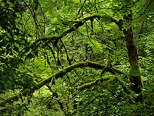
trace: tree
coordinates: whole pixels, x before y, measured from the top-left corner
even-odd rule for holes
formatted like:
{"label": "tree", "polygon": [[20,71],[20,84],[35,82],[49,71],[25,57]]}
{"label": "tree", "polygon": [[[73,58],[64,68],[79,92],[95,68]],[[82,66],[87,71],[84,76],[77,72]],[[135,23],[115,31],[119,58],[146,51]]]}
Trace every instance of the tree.
{"label": "tree", "polygon": [[[21,99],[26,96],[28,101],[26,105],[27,106],[36,99],[31,96],[37,96],[36,91],[37,90],[44,87],[44,90],[48,89],[48,95],[44,99],[43,94],[39,95],[41,104],[41,96],[45,101],[45,105],[48,109],[52,109],[56,108],[59,111],[54,110],[54,113],[69,115],[124,115],[132,114],[137,115],[141,113],[142,106],[145,112],[147,107],[149,107],[147,102],[143,99],[144,92],[142,91],[143,87],[143,82],[140,75],[143,74],[140,70],[139,65],[139,58],[144,56],[139,56],[136,48],[135,40],[138,40],[140,36],[142,28],[140,25],[143,21],[139,19],[148,17],[144,15],[145,11],[149,17],[150,15],[153,1],[124,0],[105,1],[97,0],[87,1],[89,0],[80,1],[74,0],[56,1],[52,0],[42,1],[43,0],[37,1],[25,1],[21,2],[24,7],[21,24],[27,23],[25,24],[24,29],[15,22],[14,23],[21,31],[24,36],[27,35],[25,39],[25,44],[23,41],[23,47],[18,46],[20,50],[18,51],[17,58],[23,60],[15,65],[15,70],[13,70],[13,74],[17,74],[14,79],[17,83],[13,85],[19,87],[14,89],[21,92],[7,99],[1,101],[0,105],[3,106]],[[6,2],[2,1],[2,3],[9,4],[13,4],[13,2]],[[12,38],[19,37],[14,32]],[[13,47],[19,39],[18,39],[12,43]],[[144,6],[145,9],[138,8],[138,6]],[[27,110],[20,108],[23,113]],[[18,11],[13,10],[11,11],[20,14]],[[12,66],[12,61],[7,64]],[[8,55],[3,53],[4,57]],[[145,71],[143,75],[147,75]],[[50,104],[57,104],[53,106]],[[92,67],[90,68],[84,68],[86,67]],[[98,70],[90,69],[94,68]],[[136,112],[134,109],[135,105]],[[19,29],[13,28],[15,30]],[[13,51],[14,54],[17,53]]]}

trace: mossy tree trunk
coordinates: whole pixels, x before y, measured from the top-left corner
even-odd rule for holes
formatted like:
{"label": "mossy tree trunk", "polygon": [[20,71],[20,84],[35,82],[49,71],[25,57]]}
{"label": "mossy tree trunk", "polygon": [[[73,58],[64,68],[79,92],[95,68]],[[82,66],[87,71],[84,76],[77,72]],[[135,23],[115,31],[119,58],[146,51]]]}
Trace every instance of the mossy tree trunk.
{"label": "mossy tree trunk", "polygon": [[[136,97],[136,102],[143,102],[143,97],[141,93],[141,92],[143,85],[141,78],[141,76],[138,62],[138,58],[137,49],[135,43],[134,37],[133,34],[132,23],[133,19],[131,7],[129,6],[128,5],[128,9],[130,13],[129,14],[124,16],[124,19],[122,23],[123,27],[125,25],[127,25],[127,29],[123,28],[123,32],[125,36],[125,40],[128,53],[128,55],[130,66],[129,76],[131,83],[132,83],[131,88],[137,95],[138,93],[137,99]],[[126,0],[127,4],[129,2],[130,4],[131,0]]]}

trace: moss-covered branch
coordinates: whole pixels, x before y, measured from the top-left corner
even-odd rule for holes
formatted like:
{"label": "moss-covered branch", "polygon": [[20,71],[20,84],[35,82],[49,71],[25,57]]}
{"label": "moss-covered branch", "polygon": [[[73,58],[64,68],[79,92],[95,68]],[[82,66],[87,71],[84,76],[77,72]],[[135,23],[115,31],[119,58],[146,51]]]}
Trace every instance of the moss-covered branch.
{"label": "moss-covered branch", "polygon": [[[83,84],[80,86],[76,87],[77,90],[81,91],[87,89],[89,89],[105,81],[107,81],[111,79],[118,81],[119,83],[122,87],[125,93],[130,94],[131,94],[132,91],[126,83],[126,82],[121,79],[120,79],[114,75],[110,75],[103,77],[95,80],[91,82]],[[132,98],[134,97],[130,97],[129,100],[131,103],[135,103],[134,99]]]}
{"label": "moss-covered branch", "polygon": [[107,75],[107,79],[106,76],[104,79],[103,77],[91,82],[87,83],[84,84],[76,88],[76,89],[81,91],[85,89],[90,88],[98,84],[104,82],[102,81],[107,81],[108,80],[112,77],[115,77],[112,75],[108,76]]}
{"label": "moss-covered branch", "polygon": [[73,23],[71,27],[65,30],[59,35],[55,36],[56,35],[48,37],[44,37],[39,40],[37,40],[37,42],[40,41],[47,41],[44,43],[48,44],[46,43],[52,42],[54,46],[56,46],[58,41],[60,41],[58,40],[65,36],[69,33],[76,30],[77,29],[85,23],[86,21],[91,20],[97,18],[103,18],[112,22],[116,22],[114,23],[118,24],[118,21],[115,19],[106,14],[104,15],[97,14],[93,14],[93,15],[88,16],[80,20],[72,21],[68,21]]}
{"label": "moss-covered branch", "polygon": [[[25,89],[25,90],[5,100],[1,101],[0,102],[0,106],[4,106],[7,103],[13,102],[18,100],[21,96],[25,96],[32,93],[36,90],[40,88],[50,82],[51,82],[52,78],[58,79],[58,78],[62,77],[67,73],[71,71],[76,68],[91,67],[97,69],[103,69],[107,66],[104,66],[98,63],[89,61],[83,61],[85,62],[80,62],[69,66],[64,69],[63,69],[50,77],[46,79],[44,79],[33,87]],[[125,73],[121,71],[114,68],[111,70],[115,70],[113,71],[119,74],[123,74]],[[107,70],[109,68],[106,68],[106,71],[106,72],[110,72],[110,70]],[[95,83],[94,81],[94,84],[98,82],[98,79]]]}
{"label": "moss-covered branch", "polygon": [[[95,19],[96,18],[101,19],[99,18],[103,18],[110,21],[116,23],[120,28],[121,24],[121,20],[119,20],[119,21],[106,14],[101,15],[99,14],[95,14],[91,15],[79,20],[69,21],[68,20],[68,24],[70,21],[72,24],[72,26],[71,26],[65,30],[59,35],[51,35],[43,37],[39,39],[34,42],[29,46],[25,48],[24,49],[21,53],[20,52],[21,57],[25,56],[25,53],[29,52],[31,49],[33,52],[40,46],[44,47],[45,46],[49,43],[53,43],[53,46],[57,46],[58,41],[69,33],[74,31],[76,30],[86,22],[86,21]],[[122,30],[122,27],[121,28]]]}

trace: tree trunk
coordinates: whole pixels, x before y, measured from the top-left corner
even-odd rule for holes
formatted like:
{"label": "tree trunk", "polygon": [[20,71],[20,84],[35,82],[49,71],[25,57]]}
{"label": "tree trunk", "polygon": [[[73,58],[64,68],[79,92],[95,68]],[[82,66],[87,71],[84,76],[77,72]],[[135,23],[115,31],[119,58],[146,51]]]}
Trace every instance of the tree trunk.
{"label": "tree trunk", "polygon": [[136,46],[134,40],[132,26],[131,27],[132,23],[132,13],[129,14],[124,16],[124,20],[127,24],[128,26],[129,24],[129,28],[127,29],[123,29],[123,32],[125,36],[125,40],[128,52],[128,56],[130,65],[130,69],[129,76],[131,83],[132,83],[131,88],[137,95],[138,93],[137,99],[136,97],[136,102],[141,102],[143,101],[143,97],[141,93],[141,88],[142,90],[143,84],[141,78],[141,76],[138,63],[138,56]]}

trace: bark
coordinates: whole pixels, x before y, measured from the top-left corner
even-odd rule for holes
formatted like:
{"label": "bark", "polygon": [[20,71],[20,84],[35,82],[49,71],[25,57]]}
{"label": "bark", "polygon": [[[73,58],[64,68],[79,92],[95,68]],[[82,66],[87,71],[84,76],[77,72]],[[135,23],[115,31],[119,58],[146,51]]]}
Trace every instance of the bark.
{"label": "bark", "polygon": [[130,68],[129,77],[132,84],[131,88],[135,93],[139,94],[141,94],[137,97],[136,102],[140,101],[141,103],[143,100],[143,96],[142,98],[141,92],[143,85],[141,78],[140,69],[139,71],[138,56],[136,46],[135,47],[134,41],[132,29],[128,29],[127,31],[124,31],[126,44],[128,52],[129,61],[130,65]]}
{"label": "bark", "polygon": [[[141,93],[141,92],[143,85],[141,78],[140,69],[139,71],[138,57],[137,50],[134,40],[132,25],[132,19],[133,21],[132,14],[132,13],[129,14],[124,16],[124,20],[130,27],[127,29],[123,29],[123,32],[125,36],[125,40],[128,53],[128,55],[130,66],[129,77],[132,84],[131,89],[137,94],[139,94],[136,99],[136,102],[141,102],[143,101],[143,97]],[[132,12],[131,9],[130,12]]]}
{"label": "bark", "polygon": [[[138,93],[137,99],[136,97],[136,102],[143,102],[143,94],[142,96],[141,91],[143,87],[143,83],[141,77],[138,61],[138,56],[137,49],[135,43],[133,32],[133,28],[132,23],[133,19],[132,12],[131,0],[125,0],[126,6],[127,7],[126,10],[129,10],[127,11],[126,12],[130,11],[129,12],[131,13],[128,14],[123,16],[123,19],[121,19],[117,22],[115,22],[118,26],[120,31],[123,31],[127,49],[129,62],[130,65],[129,78],[131,82],[132,83],[131,88],[137,95]],[[127,26],[127,27],[125,26],[126,24]]]}

